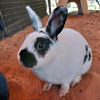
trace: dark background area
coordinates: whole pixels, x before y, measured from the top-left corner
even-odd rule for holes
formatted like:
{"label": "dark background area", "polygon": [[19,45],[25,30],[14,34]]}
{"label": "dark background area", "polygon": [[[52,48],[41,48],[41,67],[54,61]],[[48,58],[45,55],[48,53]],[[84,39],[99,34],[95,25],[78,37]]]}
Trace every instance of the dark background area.
{"label": "dark background area", "polygon": [[41,18],[45,16],[46,14],[47,16],[46,9],[46,4],[45,0],[0,0],[0,13],[1,11],[0,16],[0,40],[7,36],[11,36],[12,35],[20,30],[21,30],[26,27],[26,26],[31,24],[31,22],[29,18],[26,10],[25,8],[28,4],[34,11],[35,9],[35,11]]}

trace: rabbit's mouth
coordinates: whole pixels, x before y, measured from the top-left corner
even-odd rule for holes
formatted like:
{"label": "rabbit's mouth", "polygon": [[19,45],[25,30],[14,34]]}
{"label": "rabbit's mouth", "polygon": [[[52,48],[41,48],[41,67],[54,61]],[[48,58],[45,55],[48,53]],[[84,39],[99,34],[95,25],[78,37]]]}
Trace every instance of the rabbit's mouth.
{"label": "rabbit's mouth", "polygon": [[29,52],[28,51],[27,49],[24,49],[20,51],[19,54],[20,58],[19,59],[20,61],[25,67],[30,69],[31,68],[37,64],[37,61],[35,56],[33,56],[35,55]]}

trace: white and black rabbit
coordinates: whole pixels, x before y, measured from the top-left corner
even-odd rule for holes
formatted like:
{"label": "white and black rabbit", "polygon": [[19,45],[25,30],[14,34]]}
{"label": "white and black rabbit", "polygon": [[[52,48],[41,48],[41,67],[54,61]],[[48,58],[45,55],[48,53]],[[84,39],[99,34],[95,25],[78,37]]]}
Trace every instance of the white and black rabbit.
{"label": "white and black rabbit", "polygon": [[30,33],[26,38],[23,43],[18,53],[18,58],[21,64],[27,68],[31,69],[38,77],[46,82],[48,82],[44,85],[43,90],[49,90],[53,84],[61,85],[61,87],[59,91],[59,96],[65,96],[65,94],[69,92],[70,86],[71,84],[74,85],[80,81],[82,75],[86,73],[90,68],[92,61],[92,54],[91,49],[84,37],[78,32],[72,29],[68,28],[64,28],[64,26],[67,16],[67,8],[62,6],[56,8],[52,13],[49,18],[49,20],[45,28],[43,28],[39,17],[37,15],[28,5],[26,8],[30,17],[32,21],[32,25],[34,29],[34,32]]}

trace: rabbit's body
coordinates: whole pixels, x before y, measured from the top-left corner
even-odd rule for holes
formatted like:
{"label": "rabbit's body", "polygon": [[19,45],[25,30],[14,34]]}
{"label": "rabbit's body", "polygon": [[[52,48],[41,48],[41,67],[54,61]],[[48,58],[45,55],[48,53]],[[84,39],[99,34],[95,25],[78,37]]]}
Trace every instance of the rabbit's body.
{"label": "rabbit's body", "polygon": [[[50,82],[54,84],[61,84],[66,82],[66,84],[70,84],[77,76],[80,76],[85,73],[89,70],[91,64],[91,60],[87,60],[89,59],[89,55],[87,58],[85,64],[84,61],[86,53],[86,46],[88,46],[89,47],[88,52],[92,53],[91,52],[91,50],[86,41],[78,32],[72,29],[66,28],[65,29],[64,28],[60,34],[59,33],[58,40],[54,46],[55,47],[51,47],[51,48],[53,52],[53,54],[58,55],[55,57],[54,55],[54,60],[47,65],[43,64],[43,66],[39,67],[38,66],[36,70],[33,70],[33,72],[34,72],[43,80]],[[47,54],[46,57],[47,55],[47,59],[49,58]]]}
{"label": "rabbit's body", "polygon": [[66,20],[67,14],[67,8],[65,7],[57,7],[52,13],[49,18],[48,24],[47,24],[46,28],[43,28],[38,16],[36,14],[29,6],[26,8],[33,23],[33,27],[35,31],[31,33],[27,36],[18,53],[18,58],[21,64],[30,69],[38,76],[43,80],[49,83],[47,84],[49,85],[44,85],[44,90],[49,90],[52,85],[53,84],[57,84],[61,85],[61,88],[59,92],[59,96],[64,96],[69,90],[71,84],[74,85],[80,81],[82,75],[86,73],[90,68],[92,60],[92,54],[91,49],[88,44],[84,37],[78,32],[72,29],[66,28],[63,29]]}

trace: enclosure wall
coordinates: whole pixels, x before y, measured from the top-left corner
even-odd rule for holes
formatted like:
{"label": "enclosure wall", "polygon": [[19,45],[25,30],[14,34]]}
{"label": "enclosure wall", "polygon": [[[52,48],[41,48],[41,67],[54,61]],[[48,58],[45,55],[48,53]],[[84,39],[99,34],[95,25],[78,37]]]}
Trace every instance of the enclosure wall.
{"label": "enclosure wall", "polygon": [[32,9],[36,11],[37,14],[41,17],[45,16],[47,14],[46,11],[46,5],[45,0],[0,0],[0,9],[2,14],[6,29],[7,29],[7,33],[9,36],[22,29],[31,23],[25,8],[27,5],[31,6]]}

